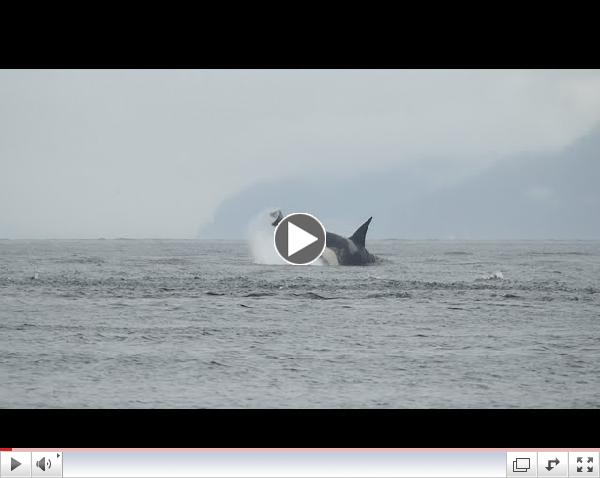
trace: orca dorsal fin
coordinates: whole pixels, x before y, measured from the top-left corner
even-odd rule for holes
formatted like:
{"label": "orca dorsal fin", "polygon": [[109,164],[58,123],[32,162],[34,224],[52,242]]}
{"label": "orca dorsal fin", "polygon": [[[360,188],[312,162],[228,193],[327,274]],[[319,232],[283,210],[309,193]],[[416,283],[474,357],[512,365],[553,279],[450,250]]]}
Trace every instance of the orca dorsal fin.
{"label": "orca dorsal fin", "polygon": [[353,241],[357,245],[361,247],[365,247],[365,240],[369,225],[373,217],[370,217],[367,221],[358,228],[349,239]]}

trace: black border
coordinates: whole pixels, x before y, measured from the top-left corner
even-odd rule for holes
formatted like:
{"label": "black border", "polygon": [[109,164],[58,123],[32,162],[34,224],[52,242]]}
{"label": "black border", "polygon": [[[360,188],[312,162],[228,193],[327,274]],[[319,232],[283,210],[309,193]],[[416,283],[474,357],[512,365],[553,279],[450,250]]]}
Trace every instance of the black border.
{"label": "black border", "polygon": [[0,410],[1,446],[14,448],[43,447],[57,448],[106,447],[248,448],[260,447],[321,448],[330,447],[353,448],[424,448],[534,448],[539,447],[600,448],[600,410],[77,410]]}
{"label": "black border", "polygon": [[205,4],[193,10],[184,5],[156,6],[148,4],[130,5],[92,5],[88,8],[54,4],[27,7],[20,12],[6,11],[0,37],[3,46],[0,56],[0,68],[600,68],[600,58],[596,51],[597,38],[593,6],[588,13],[581,5],[573,13],[564,7],[521,5],[515,8],[510,5],[404,4],[394,7],[355,5],[292,5],[289,11],[269,5],[241,4],[222,6]]}

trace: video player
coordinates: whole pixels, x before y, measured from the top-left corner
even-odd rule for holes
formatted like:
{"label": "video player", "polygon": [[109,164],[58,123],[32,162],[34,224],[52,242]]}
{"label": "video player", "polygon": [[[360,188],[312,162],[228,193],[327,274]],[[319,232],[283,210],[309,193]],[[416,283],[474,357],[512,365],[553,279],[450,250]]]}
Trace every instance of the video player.
{"label": "video player", "polygon": [[[569,450],[565,449],[525,449],[519,450],[485,449],[266,449],[77,449],[30,451],[3,451],[0,457],[1,477],[118,478],[147,477],[152,478],[190,477],[269,478],[369,478],[373,477],[396,478],[513,478],[518,476],[533,478],[598,478],[598,449]],[[10,462],[17,465],[8,467]]]}

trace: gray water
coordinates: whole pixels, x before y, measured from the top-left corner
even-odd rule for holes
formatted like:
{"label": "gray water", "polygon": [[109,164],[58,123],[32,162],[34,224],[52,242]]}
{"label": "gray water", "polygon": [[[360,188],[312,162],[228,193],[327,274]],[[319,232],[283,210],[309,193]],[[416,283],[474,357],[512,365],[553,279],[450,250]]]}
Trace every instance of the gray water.
{"label": "gray water", "polygon": [[600,407],[600,242],[576,241],[477,242],[473,241],[369,241],[369,248],[386,262],[366,267],[263,265],[253,264],[246,243],[173,240],[115,240],[49,241],[0,241],[0,407],[380,407],[384,408],[423,407]]}

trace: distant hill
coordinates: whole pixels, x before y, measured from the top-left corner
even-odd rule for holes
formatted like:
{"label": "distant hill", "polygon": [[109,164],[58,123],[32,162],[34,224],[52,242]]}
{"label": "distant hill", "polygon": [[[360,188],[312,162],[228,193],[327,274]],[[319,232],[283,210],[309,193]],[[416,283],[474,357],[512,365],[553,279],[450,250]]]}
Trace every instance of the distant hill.
{"label": "distant hill", "polygon": [[592,132],[561,151],[553,154],[526,155],[509,159],[498,163],[488,170],[455,187],[449,188],[428,197],[414,207],[415,215],[406,225],[424,237],[437,237],[454,236],[464,238],[545,238],[570,239],[600,238],[600,132],[600,128]]}
{"label": "distant hill", "polygon": [[[348,235],[370,216],[374,216],[369,238],[542,238],[573,239],[600,238],[600,127],[560,151],[555,153],[518,155],[498,162],[488,169],[442,189],[434,188],[426,170],[409,165],[369,174],[291,179],[256,184],[223,202],[217,210],[214,221],[201,227],[199,236],[205,238],[242,238],[249,219],[265,208],[278,207],[285,212],[306,211],[317,215],[329,230]],[[444,163],[440,163],[436,175],[444,177]]]}

